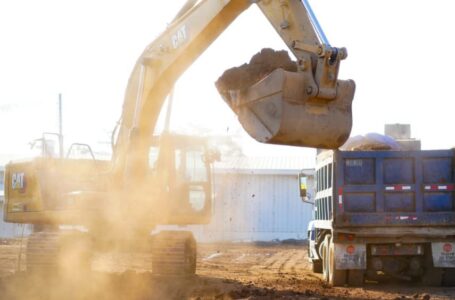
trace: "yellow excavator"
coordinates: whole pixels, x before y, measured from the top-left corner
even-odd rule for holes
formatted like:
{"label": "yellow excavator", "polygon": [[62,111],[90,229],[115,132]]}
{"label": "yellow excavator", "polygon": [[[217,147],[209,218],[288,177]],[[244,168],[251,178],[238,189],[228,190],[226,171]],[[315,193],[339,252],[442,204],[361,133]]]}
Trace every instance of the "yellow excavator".
{"label": "yellow excavator", "polygon": [[[222,97],[236,114],[244,129],[256,140],[266,143],[323,148],[338,148],[348,138],[352,124],[351,104],[354,96],[355,85],[352,80],[338,80],[339,63],[348,56],[345,48],[332,47],[328,42],[307,0],[188,0],[165,31],[145,48],[134,67],[127,86],[121,119],[117,130],[111,161],[44,156],[30,160],[9,163],[5,170],[5,222],[34,224],[35,230],[28,240],[26,252],[27,270],[42,269],[63,265],[77,256],[80,266],[90,267],[90,254],[93,249],[108,249],[114,245],[148,245],[151,230],[160,224],[203,224],[210,221],[212,196],[210,166],[216,157],[208,148],[204,140],[166,133],[158,137],[152,135],[163,103],[178,78],[237,17],[252,5],[257,5],[295,57],[291,67],[270,63],[268,68],[251,68],[248,81],[242,79],[243,71],[230,70],[221,76],[216,85]],[[183,231],[163,231],[151,237],[152,264],[153,272],[159,274],[194,274],[196,266],[196,243],[192,233]],[[82,225],[85,230],[80,231],[59,230],[60,225]],[[261,64],[269,63],[266,58]]]}

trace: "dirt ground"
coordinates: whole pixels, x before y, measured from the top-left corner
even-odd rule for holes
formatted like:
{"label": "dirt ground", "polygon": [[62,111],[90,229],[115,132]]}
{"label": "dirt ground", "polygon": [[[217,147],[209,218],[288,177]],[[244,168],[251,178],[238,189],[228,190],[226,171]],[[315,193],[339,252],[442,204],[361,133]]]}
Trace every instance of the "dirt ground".
{"label": "dirt ground", "polygon": [[76,273],[47,276],[25,273],[23,265],[18,265],[19,241],[0,241],[0,299],[168,299],[426,299],[455,299],[455,288],[429,288],[409,283],[390,283],[386,284],[368,283],[362,288],[330,288],[323,283],[320,275],[311,273],[307,260],[305,246],[300,244],[199,244],[198,261],[197,276],[189,278],[156,277],[151,274],[151,258],[149,254],[105,253],[96,255],[92,266],[93,272],[81,274]]}

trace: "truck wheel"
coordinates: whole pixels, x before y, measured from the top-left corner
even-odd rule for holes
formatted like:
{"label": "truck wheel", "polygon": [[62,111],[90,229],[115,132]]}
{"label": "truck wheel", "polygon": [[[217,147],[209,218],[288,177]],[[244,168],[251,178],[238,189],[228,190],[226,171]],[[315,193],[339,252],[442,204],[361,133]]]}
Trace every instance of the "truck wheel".
{"label": "truck wheel", "polygon": [[427,267],[424,274],[421,279],[423,285],[426,286],[441,286],[443,278],[443,269],[441,268],[436,268],[432,266],[431,267]]}
{"label": "truck wheel", "polygon": [[424,273],[421,278],[421,281],[424,286],[440,286],[444,283],[443,282],[444,269],[434,267],[431,244],[428,243],[425,247],[424,252],[426,254],[424,258]]}
{"label": "truck wheel", "polygon": [[364,282],[364,270],[349,270],[348,273],[348,284],[351,286],[362,286]]}
{"label": "truck wheel", "polygon": [[323,243],[321,247],[322,264],[322,268],[323,280],[327,282],[329,281],[329,275],[328,258],[328,249],[330,237],[330,235],[326,235],[324,239]]}
{"label": "truck wheel", "polygon": [[323,271],[322,261],[320,260],[312,260],[312,271],[315,273],[322,273]]}
{"label": "truck wheel", "polygon": [[455,286],[455,269],[453,268],[446,268],[444,271],[443,279],[442,281],[442,285],[445,286],[451,287]]}
{"label": "truck wheel", "polygon": [[329,285],[336,286],[343,286],[346,282],[346,270],[337,270],[335,260],[336,262],[335,255],[335,246],[332,240],[329,235],[329,241],[328,262],[329,272],[328,277],[328,281]]}

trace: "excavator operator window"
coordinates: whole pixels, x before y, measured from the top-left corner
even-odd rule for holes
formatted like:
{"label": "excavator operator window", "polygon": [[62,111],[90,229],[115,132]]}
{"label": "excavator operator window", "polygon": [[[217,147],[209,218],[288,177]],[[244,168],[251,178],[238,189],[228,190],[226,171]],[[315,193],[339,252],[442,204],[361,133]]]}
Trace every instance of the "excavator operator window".
{"label": "excavator operator window", "polygon": [[149,152],[149,158],[148,163],[149,161],[149,167],[150,169],[154,169],[156,168],[156,164],[158,160],[159,154],[159,150],[158,146],[151,146]]}
{"label": "excavator operator window", "polygon": [[183,151],[180,149],[175,149],[174,162],[175,168],[177,173],[178,172],[183,172],[182,170],[183,166],[182,165],[182,159]]}
{"label": "excavator operator window", "polygon": [[149,149],[148,162],[151,173],[150,179],[154,182],[161,182],[168,194],[169,204],[173,209],[172,217],[175,222],[188,222],[188,220],[193,220],[198,223],[209,217],[211,210],[211,182],[210,165],[213,161],[209,158],[209,154],[206,148],[206,143],[198,138],[180,135],[174,135],[168,134],[160,137],[154,137]]}
{"label": "excavator operator window", "polygon": [[195,186],[190,186],[189,197],[189,201],[191,206],[194,211],[200,211],[204,209],[206,200],[206,192],[203,186],[197,185]]}
{"label": "excavator operator window", "polygon": [[188,201],[194,211],[201,211],[205,208],[207,199],[208,185],[209,184],[208,180],[209,176],[208,171],[208,166],[204,162],[205,151],[203,148],[199,149],[189,149],[186,153],[185,158],[186,172],[185,177],[188,182],[189,186],[189,197]]}
{"label": "excavator operator window", "polygon": [[208,175],[207,168],[203,160],[205,152],[201,149],[200,151],[196,150],[189,150],[186,154],[186,176],[190,182],[207,182]]}

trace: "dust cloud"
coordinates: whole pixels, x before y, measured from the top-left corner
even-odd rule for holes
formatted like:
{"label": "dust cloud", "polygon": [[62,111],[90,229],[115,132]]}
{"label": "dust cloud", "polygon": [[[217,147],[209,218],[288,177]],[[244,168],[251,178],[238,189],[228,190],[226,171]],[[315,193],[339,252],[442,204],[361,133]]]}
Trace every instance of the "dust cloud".
{"label": "dust cloud", "polygon": [[232,243],[200,244],[198,252],[198,270],[196,276],[186,277],[169,277],[152,275],[149,265],[150,253],[137,254],[114,251],[107,253],[96,253],[93,259],[91,272],[78,272],[72,270],[68,273],[52,273],[48,274],[25,272],[23,265],[21,271],[16,271],[18,250],[20,242],[16,240],[7,240],[0,244],[0,299],[37,299],[78,299],[90,300],[95,299],[194,299],[263,299],[373,299],[436,300],[455,299],[455,288],[423,287],[417,283],[382,284],[366,283],[364,288],[343,287],[333,288],[323,282],[320,275],[312,273],[307,258],[306,245],[299,243],[294,244],[274,243]]}
{"label": "dust cloud", "polygon": [[[9,260],[17,263],[7,266],[8,272],[0,277],[0,299],[190,299],[204,289],[203,295],[215,296],[215,292],[203,288],[203,281],[193,275],[183,276],[161,275],[152,274],[152,248],[160,244],[151,232],[157,224],[191,224],[204,222],[207,211],[211,211],[210,205],[195,213],[189,201],[189,186],[180,180],[173,149],[168,145],[160,148],[160,160],[153,164],[147,158],[140,161],[146,168],[126,170],[118,182],[110,163],[91,160],[65,160],[49,158],[38,158],[26,164],[11,165],[11,169],[26,173],[27,186],[19,195],[12,191],[8,201],[22,201],[24,194],[34,201],[27,204],[27,209],[48,212],[40,216],[39,221],[29,221],[36,224],[35,231],[24,242],[12,241],[9,248],[15,248],[15,253],[9,253]],[[165,244],[163,252],[175,250],[170,242]],[[11,213],[9,222],[16,222],[15,215]],[[204,157],[197,156],[202,166]],[[38,190],[43,198],[37,197]]]}
{"label": "dust cloud", "polygon": [[[195,276],[162,276],[152,274],[152,254],[147,247],[141,249],[133,243],[116,246],[107,251],[94,251],[88,261],[86,256],[82,255],[86,249],[78,243],[74,244],[74,236],[68,245],[63,245],[54,260],[55,264],[48,264],[39,268],[30,268],[27,255],[33,254],[29,250],[25,251],[25,244],[21,245],[21,240],[6,240],[0,246],[0,299],[29,299],[44,300],[67,299],[198,299],[202,296],[206,299],[232,299],[230,298],[216,298],[222,291],[211,286],[207,286],[206,278]],[[22,246],[22,253],[19,264],[18,255]],[[49,247],[48,252],[53,250]]]}

